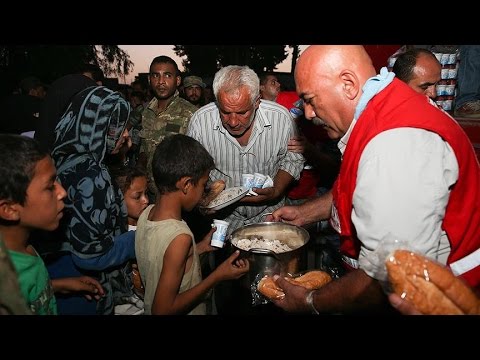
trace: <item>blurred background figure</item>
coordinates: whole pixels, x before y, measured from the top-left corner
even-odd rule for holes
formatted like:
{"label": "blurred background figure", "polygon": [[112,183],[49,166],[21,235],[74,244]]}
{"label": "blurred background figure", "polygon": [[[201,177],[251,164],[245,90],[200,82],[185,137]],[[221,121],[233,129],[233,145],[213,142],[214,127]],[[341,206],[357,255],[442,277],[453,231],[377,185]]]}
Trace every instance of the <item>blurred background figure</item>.
{"label": "blurred background figure", "polygon": [[54,81],[49,88],[44,102],[41,107],[39,120],[41,124],[34,136],[37,141],[51,150],[55,139],[55,128],[67,108],[76,94],[87,87],[94,86],[99,86],[103,85],[104,79],[104,75],[102,71],[97,65],[91,64],[82,64],[78,72],[66,75]]}
{"label": "blurred background figure", "polygon": [[442,67],[440,63],[432,52],[426,49],[420,48],[413,48],[399,55],[393,67],[392,71],[395,73],[396,77],[404,82],[417,92],[426,95],[432,99],[437,98],[436,85],[441,79],[441,71]]}
{"label": "blurred background figure", "polygon": [[458,92],[456,97],[455,110],[455,116],[470,118],[480,118],[480,45],[462,45],[460,48],[460,62],[458,70]]}
{"label": "blurred background figure", "polygon": [[3,111],[3,115],[0,121],[0,133],[9,133],[20,134],[33,137],[37,129],[41,127],[39,125],[40,121],[39,118],[40,110],[46,94],[47,87],[36,77],[31,76],[21,80],[19,84],[19,92],[4,98],[0,105]]}
{"label": "blurred background figure", "polygon": [[186,76],[183,82],[184,93],[185,99],[189,101],[192,104],[199,108],[205,105],[205,100],[203,92],[206,86],[201,77],[195,76]]}
{"label": "blurred background figure", "polygon": [[260,79],[260,90],[261,98],[265,100],[276,101],[281,89],[281,84],[278,80],[274,73],[265,73],[259,77]]}

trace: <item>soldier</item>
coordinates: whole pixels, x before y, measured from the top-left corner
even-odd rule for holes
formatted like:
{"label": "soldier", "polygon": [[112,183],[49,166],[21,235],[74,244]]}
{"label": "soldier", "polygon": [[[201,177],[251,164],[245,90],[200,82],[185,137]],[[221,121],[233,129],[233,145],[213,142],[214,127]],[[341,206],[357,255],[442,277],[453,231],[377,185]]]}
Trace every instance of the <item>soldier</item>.
{"label": "soldier", "polygon": [[[159,56],[154,58],[150,66],[149,81],[154,97],[142,113],[142,129],[140,133],[141,141],[140,152],[137,164],[146,170],[149,178],[149,192],[156,195],[156,190],[152,175],[151,162],[156,146],[163,140],[165,136],[179,133],[185,134],[190,118],[197,109],[196,107],[186,100],[181,98],[177,89],[181,82],[181,78],[179,72],[176,62],[168,56]],[[151,201],[155,201],[152,197]]]}
{"label": "soldier", "polygon": [[204,95],[203,91],[206,86],[201,77],[195,76],[189,76],[184,78],[184,87],[185,99],[187,100],[198,108],[202,107],[205,103]]}

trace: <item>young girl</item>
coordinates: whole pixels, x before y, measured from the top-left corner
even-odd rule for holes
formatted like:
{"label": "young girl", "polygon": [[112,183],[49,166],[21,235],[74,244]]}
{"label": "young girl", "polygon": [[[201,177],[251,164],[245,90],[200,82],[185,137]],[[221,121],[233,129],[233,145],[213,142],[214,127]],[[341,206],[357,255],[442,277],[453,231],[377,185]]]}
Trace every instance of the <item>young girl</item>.
{"label": "young girl", "polygon": [[117,168],[111,168],[110,171],[112,176],[122,192],[124,196],[128,214],[128,230],[136,230],[137,221],[141,213],[147,206],[149,201],[146,194],[147,186],[147,175],[142,169],[124,166]]}
{"label": "young girl", "polygon": [[[110,173],[123,194],[125,203],[127,208],[128,218],[128,230],[136,230],[138,218],[142,212],[148,205],[148,197],[146,193],[147,189],[147,175],[142,169],[125,166],[115,167],[110,168]],[[136,261],[132,263],[133,273],[133,281],[135,293],[143,300],[144,295],[144,289]]]}

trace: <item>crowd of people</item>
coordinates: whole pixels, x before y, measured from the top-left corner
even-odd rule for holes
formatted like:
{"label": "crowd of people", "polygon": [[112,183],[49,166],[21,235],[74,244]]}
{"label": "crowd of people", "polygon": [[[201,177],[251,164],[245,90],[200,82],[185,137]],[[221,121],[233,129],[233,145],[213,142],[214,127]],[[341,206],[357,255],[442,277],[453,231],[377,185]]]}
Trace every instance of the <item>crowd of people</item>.
{"label": "crowd of people", "polygon": [[[249,224],[275,220],[299,226],[327,221],[338,234],[336,246],[346,273],[318,290],[311,291],[291,283],[278,274],[273,278],[286,294],[272,303],[284,312],[339,314],[398,312],[418,315],[418,310],[400,296],[385,291],[384,259],[378,253],[395,240],[446,266],[477,292],[480,288],[480,170],[472,144],[455,119],[435,105],[436,86],[440,78],[441,64],[429,50],[416,48],[399,55],[391,73],[383,67],[378,75],[364,46],[311,45],[300,55],[294,73],[296,93],[283,93],[276,73],[257,74],[247,66],[228,65],[215,72],[210,93],[202,77],[191,75],[183,78],[174,59],[161,55],[152,60],[149,71],[149,90],[137,82],[128,96],[103,86],[103,75],[98,67],[86,64],[78,73],[63,76],[47,88],[32,77],[21,82],[22,93],[8,100],[8,106],[18,106],[17,96],[32,104],[24,121],[16,123],[4,118],[1,122],[0,148],[0,245],[7,249],[8,257],[0,258],[0,313],[23,314],[235,314],[235,285],[251,268],[250,261],[228,247],[220,249],[211,246],[213,218],[229,222],[227,235]],[[480,117],[480,81],[479,46],[462,46],[455,114],[473,118]],[[242,174],[260,173],[271,179],[270,186],[252,188],[253,193],[218,211],[208,211],[199,206],[212,187],[221,180],[227,188],[243,185]]]}

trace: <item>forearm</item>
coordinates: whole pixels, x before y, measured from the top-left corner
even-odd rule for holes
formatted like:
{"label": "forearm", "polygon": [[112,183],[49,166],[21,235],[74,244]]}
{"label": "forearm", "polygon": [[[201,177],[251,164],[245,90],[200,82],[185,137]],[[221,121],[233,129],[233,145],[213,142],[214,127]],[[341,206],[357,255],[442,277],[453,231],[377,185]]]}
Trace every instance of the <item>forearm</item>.
{"label": "forearm", "polygon": [[299,206],[299,210],[301,213],[305,224],[308,224],[323,220],[330,218],[331,213],[332,201],[332,195],[331,190],[317,198],[310,200]]}
{"label": "forearm", "polygon": [[283,170],[278,170],[278,171],[274,179],[275,198],[278,198],[284,195],[289,184],[292,182],[293,178],[289,173]]}
{"label": "forearm", "polygon": [[349,313],[376,310],[388,307],[388,302],[379,282],[369,276],[362,270],[355,270],[336,280],[331,282],[313,293],[313,304],[319,313]]}
{"label": "forearm", "polygon": [[208,291],[218,283],[218,277],[213,273],[195,286],[188,290],[175,296],[175,298],[171,304],[166,306],[165,298],[160,299],[156,296],[152,305],[152,315],[167,315],[186,314],[196,307],[197,305],[201,303]]}
{"label": "forearm", "polygon": [[209,290],[213,288],[219,281],[218,275],[217,277],[214,271],[198,284],[189,290],[177,296],[176,302],[176,306],[186,310],[185,313],[189,312],[205,299],[205,297]]}
{"label": "forearm", "polygon": [[54,292],[55,293],[60,293],[64,294],[69,293],[68,286],[68,278],[59,278],[55,279],[51,279],[51,285]]}
{"label": "forearm", "polygon": [[86,270],[93,270],[100,271],[111,267],[120,265],[131,259],[135,259],[135,231],[129,231],[114,238],[113,246],[108,251],[101,255],[96,257],[85,259],[87,258],[82,258],[72,253],[72,259],[76,266]]}

